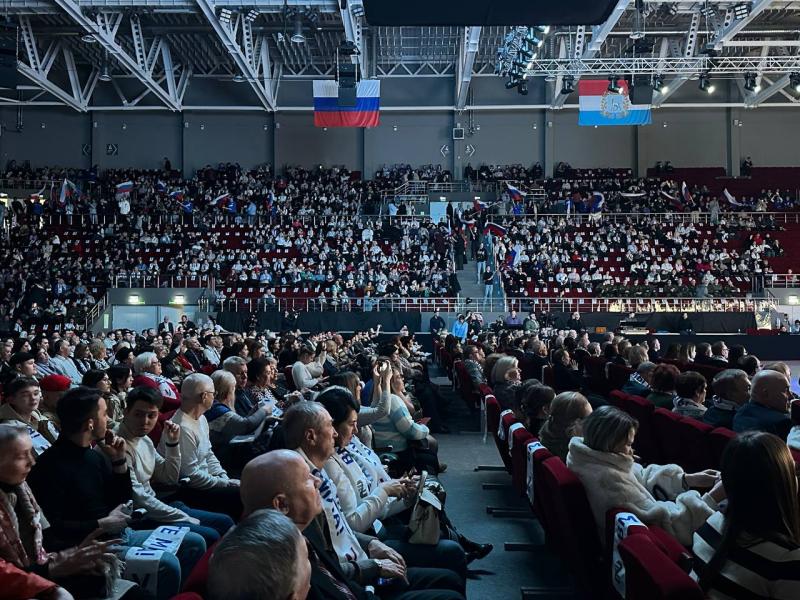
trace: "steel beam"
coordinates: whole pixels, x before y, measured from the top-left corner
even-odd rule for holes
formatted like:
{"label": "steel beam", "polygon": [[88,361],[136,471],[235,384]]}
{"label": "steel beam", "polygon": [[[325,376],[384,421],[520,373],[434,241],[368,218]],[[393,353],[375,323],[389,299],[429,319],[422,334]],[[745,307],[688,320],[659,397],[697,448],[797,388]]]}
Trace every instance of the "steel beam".
{"label": "steel beam", "polygon": [[749,98],[745,98],[745,105],[748,107],[756,107],[772,96],[781,91],[790,84],[790,74],[787,73],[768,86],[764,88],[759,92],[753,95]]}
{"label": "steel beam", "polygon": [[122,14],[114,15],[108,20],[108,14],[101,13],[95,22],[82,12],[80,5],[74,0],[53,0],[70,18],[87,32],[93,34],[99,43],[129,72],[133,75],[170,109],[174,111],[179,111],[181,107],[177,97],[171,95],[156,83],[152,76],[152,74],[141,68],[136,58],[130,56],[127,52],[115,39],[122,18]]}
{"label": "steel beam", "polygon": [[[339,7],[346,40],[353,43],[358,50],[358,54],[351,56],[352,62],[358,64],[362,78],[367,78],[371,76],[368,70],[368,66],[367,47],[364,41],[363,26],[363,2],[360,0],[350,0]],[[354,8],[360,8],[359,16],[354,14]]]}
{"label": "steel beam", "polygon": [[[605,22],[592,28],[592,32],[591,39],[585,49],[580,56],[574,57],[580,61],[596,58],[608,36],[617,24],[631,3],[631,0],[618,0],[611,13]],[[562,108],[568,96],[560,93],[560,89],[558,89],[553,101],[551,108],[556,109]],[[583,47],[583,32],[581,27],[576,40],[576,49]],[[578,69],[571,72],[574,79],[576,85],[583,71]]]}
{"label": "steel beam", "polygon": [[[684,46],[682,52],[684,58],[689,59],[695,56],[701,15],[697,10],[693,13],[691,22],[684,41]],[[658,108],[685,83],[689,80],[689,76],[685,75],[681,75],[666,83],[666,90],[654,93],[652,105]],[[664,72],[664,68],[660,67],[659,75]]]}
{"label": "steel beam", "polygon": [[479,47],[481,32],[481,26],[470,26],[464,28],[462,42],[460,46],[456,83],[457,87],[456,92],[456,101],[455,106],[456,110],[462,110],[466,104],[469,89],[475,60]]}
{"label": "steel beam", "polygon": [[723,25],[709,43],[716,50],[721,50],[725,45],[729,41],[737,34],[741,31],[759,15],[772,4],[776,0],[754,0],[750,7],[750,12],[744,19],[727,18]]}
{"label": "steel beam", "polygon": [[[232,28],[223,24],[216,15],[215,6],[210,0],[196,0],[196,4],[235,63],[239,71],[254,91],[263,107],[269,111],[274,111],[276,107],[275,97],[271,94],[271,88],[262,85],[258,73],[243,51]],[[264,44],[264,49],[268,46]]]}

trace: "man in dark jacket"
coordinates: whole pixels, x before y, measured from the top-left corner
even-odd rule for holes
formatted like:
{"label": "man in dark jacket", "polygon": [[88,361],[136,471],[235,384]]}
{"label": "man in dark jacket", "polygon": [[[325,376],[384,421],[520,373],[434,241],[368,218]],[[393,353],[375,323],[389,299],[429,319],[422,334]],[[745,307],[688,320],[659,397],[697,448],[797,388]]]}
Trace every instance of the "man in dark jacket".
{"label": "man in dark jacket", "polygon": [[390,596],[399,600],[407,596],[404,592],[397,596],[397,586],[406,586],[399,581],[404,575],[408,581],[408,598],[424,600],[459,600],[464,597],[456,590],[461,585],[457,574],[444,569],[406,569],[404,560],[398,553],[374,538],[360,534],[355,534],[359,544],[369,558],[356,561],[337,556],[327,520],[323,512],[319,493],[320,479],[314,476],[298,452],[287,450],[275,450],[249,461],[242,474],[241,492],[245,516],[261,508],[272,508],[285,514],[294,521],[308,542],[311,567],[311,588],[308,595],[308,600],[368,600],[377,597],[365,589],[365,585],[374,585],[379,578],[390,581],[385,588]]}

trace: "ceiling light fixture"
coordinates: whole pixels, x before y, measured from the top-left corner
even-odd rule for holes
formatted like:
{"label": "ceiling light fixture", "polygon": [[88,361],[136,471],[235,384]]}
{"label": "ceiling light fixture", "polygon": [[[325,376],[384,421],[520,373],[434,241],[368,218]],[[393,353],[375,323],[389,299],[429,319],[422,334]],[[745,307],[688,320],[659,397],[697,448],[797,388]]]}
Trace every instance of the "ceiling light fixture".
{"label": "ceiling light fixture", "polygon": [[305,43],[306,39],[303,32],[303,28],[302,15],[299,13],[297,13],[294,18],[294,29],[293,33],[291,37],[291,42],[300,44]]}

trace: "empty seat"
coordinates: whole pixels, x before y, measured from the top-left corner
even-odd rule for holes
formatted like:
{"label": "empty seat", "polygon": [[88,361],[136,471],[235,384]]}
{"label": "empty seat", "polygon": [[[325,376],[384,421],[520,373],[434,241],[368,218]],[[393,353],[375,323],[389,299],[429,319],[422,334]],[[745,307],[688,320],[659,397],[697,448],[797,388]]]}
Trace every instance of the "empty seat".
{"label": "empty seat", "polygon": [[663,464],[672,463],[679,464],[682,455],[681,442],[681,429],[680,424],[683,418],[677,414],[662,408],[656,408],[652,416],[653,431],[658,447],[658,462]]}
{"label": "empty seat", "polygon": [[705,597],[697,583],[674,562],[666,559],[664,552],[646,535],[631,535],[619,544],[618,551],[625,567],[626,599],[633,600],[701,600]]}

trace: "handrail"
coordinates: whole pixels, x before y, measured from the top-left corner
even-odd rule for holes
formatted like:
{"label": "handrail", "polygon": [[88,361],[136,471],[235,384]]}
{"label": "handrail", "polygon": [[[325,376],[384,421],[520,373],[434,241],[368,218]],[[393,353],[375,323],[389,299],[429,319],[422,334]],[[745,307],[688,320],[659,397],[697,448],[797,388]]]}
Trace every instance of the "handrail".
{"label": "handrail", "polygon": [[48,188],[60,186],[63,180],[49,179],[33,179],[21,177],[19,178],[13,177],[11,178],[4,178],[0,179],[0,189],[13,189],[17,190],[22,189],[34,189],[39,190],[44,187]]}
{"label": "handrail", "polygon": [[[800,288],[800,274],[787,273],[785,274],[771,274],[758,276],[762,284],[763,288],[771,287],[774,288]],[[764,291],[770,293],[768,289]]]}
{"label": "handrail", "polygon": [[210,285],[215,285],[215,278],[209,275],[184,276],[168,275],[160,275],[145,274],[139,275],[135,273],[124,276],[116,275],[113,280],[115,288],[206,288]]}
{"label": "handrail", "polygon": [[[516,214],[508,213],[500,215],[492,213],[492,217],[499,221],[506,220],[520,220],[546,218],[562,218],[578,224],[593,222],[599,220],[614,223],[620,223],[632,218],[635,222],[646,219],[653,219],[657,222],[669,221],[674,222],[704,224],[711,224],[711,212],[683,213],[625,213],[603,212],[601,213],[530,213]],[[772,216],[778,224],[800,223],[800,212],[719,212],[719,218],[746,217],[752,216],[757,217]],[[420,219],[420,215],[393,215],[390,219]]]}
{"label": "handrail", "polygon": [[763,299],[740,297],[710,298],[706,299],[669,297],[659,298],[590,298],[558,297],[542,298],[520,297],[496,299],[448,297],[434,298],[370,298],[353,298],[334,302],[328,299],[322,305],[319,298],[274,298],[266,301],[262,298],[234,298],[214,301],[218,310],[227,311],[268,311],[272,310],[329,311],[346,311],[361,312],[380,311],[433,312],[434,308],[442,312],[456,313],[467,312],[505,312],[515,309],[522,313],[532,310],[536,312],[577,312],[581,313],[598,312],[624,313],[677,312],[753,312],[777,305],[777,300],[772,298]]}

